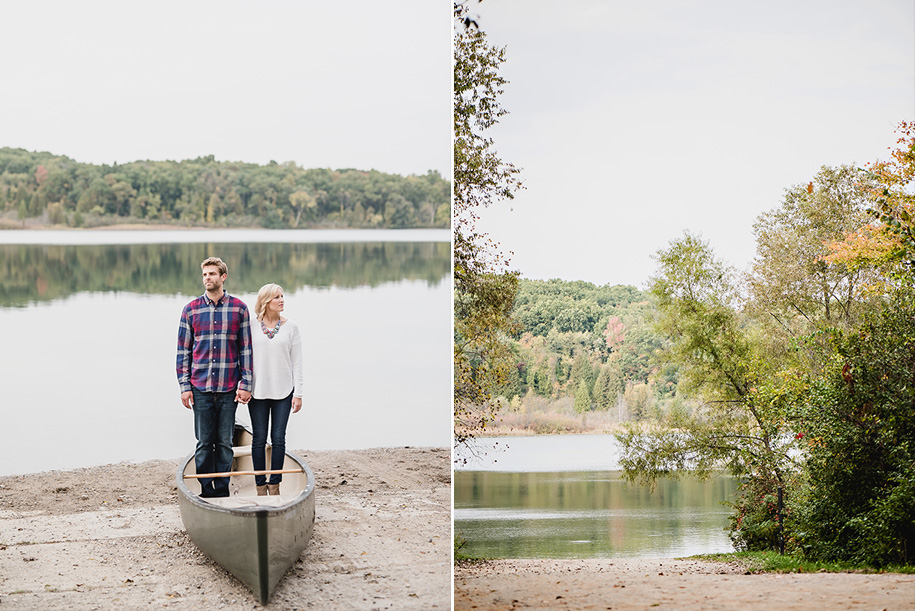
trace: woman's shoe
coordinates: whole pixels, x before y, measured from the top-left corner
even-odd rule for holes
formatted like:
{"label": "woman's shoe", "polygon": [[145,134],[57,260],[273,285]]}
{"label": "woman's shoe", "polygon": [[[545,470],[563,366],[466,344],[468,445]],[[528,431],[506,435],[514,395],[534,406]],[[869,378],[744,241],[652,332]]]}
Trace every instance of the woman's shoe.
{"label": "woman's shoe", "polygon": [[267,489],[269,494],[277,496],[280,495],[279,484],[267,484]]}
{"label": "woman's shoe", "polygon": [[257,496],[267,496],[268,494],[268,487],[265,483],[265,485],[260,485],[256,486],[257,494]]}

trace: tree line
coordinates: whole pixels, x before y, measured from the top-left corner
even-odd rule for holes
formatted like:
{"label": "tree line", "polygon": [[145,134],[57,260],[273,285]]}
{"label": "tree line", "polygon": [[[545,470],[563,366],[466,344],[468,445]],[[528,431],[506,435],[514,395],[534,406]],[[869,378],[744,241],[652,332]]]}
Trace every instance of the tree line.
{"label": "tree line", "polygon": [[304,169],[291,162],[262,165],[238,162],[216,161],[212,155],[184,161],[136,161],[124,164],[100,165],[77,162],[63,155],[0,147],[0,217],[21,222],[37,218],[42,224],[84,227],[116,223],[156,223],[216,227],[303,228],[324,227],[383,228],[448,227],[450,220],[450,182],[432,170],[423,175],[405,176],[353,169]]}
{"label": "tree line", "polygon": [[573,410],[581,415],[591,411],[613,411],[616,419],[638,420],[667,409],[676,401],[677,367],[660,365],[653,357],[665,344],[664,337],[653,329],[656,308],[654,296],[630,286],[616,285],[597,286],[589,282],[554,279],[546,281],[520,279],[513,307],[514,335],[506,337],[512,359],[507,377],[493,389],[501,408],[514,411],[525,410],[526,399],[537,397],[549,400],[561,410],[556,401],[565,398],[574,400]]}

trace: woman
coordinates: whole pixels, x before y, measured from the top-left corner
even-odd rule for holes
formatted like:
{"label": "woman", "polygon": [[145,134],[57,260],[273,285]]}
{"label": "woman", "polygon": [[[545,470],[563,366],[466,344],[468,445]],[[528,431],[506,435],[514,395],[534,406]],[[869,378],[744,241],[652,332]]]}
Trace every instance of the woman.
{"label": "woman", "polygon": [[[272,448],[271,470],[283,469],[285,450],[285,433],[290,412],[295,413],[301,409],[303,389],[302,356],[302,342],[298,326],[281,315],[284,309],[283,288],[276,284],[266,284],[258,291],[254,311],[258,324],[252,326],[252,344],[254,371],[254,389],[248,407],[253,431],[252,456],[254,471],[265,470],[266,460],[265,447],[269,423]],[[258,495],[278,495],[282,474],[271,474],[268,482],[265,475],[255,475],[255,481]]]}

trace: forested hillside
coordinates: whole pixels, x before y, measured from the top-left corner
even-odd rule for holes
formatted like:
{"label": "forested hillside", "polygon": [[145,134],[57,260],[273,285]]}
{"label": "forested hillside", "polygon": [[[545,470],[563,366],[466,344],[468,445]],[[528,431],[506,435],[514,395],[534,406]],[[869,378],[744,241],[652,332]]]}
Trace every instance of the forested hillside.
{"label": "forested hillside", "polygon": [[663,345],[663,339],[650,327],[657,310],[651,297],[631,286],[597,286],[588,282],[557,280],[542,281],[521,279],[513,313],[517,326],[515,337],[511,341],[514,363],[507,380],[498,390],[505,411],[525,412],[538,411],[568,412],[570,406],[579,414],[595,411],[610,412],[613,419],[636,419],[655,414],[676,395],[676,368],[658,366],[653,356]]}
{"label": "forested hillside", "polygon": [[404,176],[352,169],[304,169],[291,162],[262,165],[214,160],[213,155],[185,161],[137,161],[120,165],[96,165],[76,162],[66,156],[0,147],[0,216],[6,226],[15,226],[14,222],[78,227],[123,223],[160,223],[193,226],[291,228],[326,227],[383,228],[448,227],[450,220],[450,183],[433,170],[423,175]]}

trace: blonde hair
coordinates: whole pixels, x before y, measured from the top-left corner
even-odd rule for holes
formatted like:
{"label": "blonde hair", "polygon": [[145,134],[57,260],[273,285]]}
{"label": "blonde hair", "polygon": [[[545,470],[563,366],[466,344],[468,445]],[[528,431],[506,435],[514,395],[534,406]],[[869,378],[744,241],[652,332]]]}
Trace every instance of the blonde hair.
{"label": "blonde hair", "polygon": [[201,269],[202,269],[208,266],[217,266],[220,275],[227,275],[227,267],[223,260],[217,257],[209,257],[201,263]]}
{"label": "blonde hair", "polygon": [[269,283],[260,288],[257,295],[254,310],[255,316],[257,320],[262,320],[268,302],[275,298],[279,292],[283,290],[281,286],[277,284]]}

